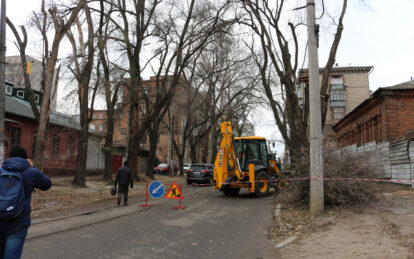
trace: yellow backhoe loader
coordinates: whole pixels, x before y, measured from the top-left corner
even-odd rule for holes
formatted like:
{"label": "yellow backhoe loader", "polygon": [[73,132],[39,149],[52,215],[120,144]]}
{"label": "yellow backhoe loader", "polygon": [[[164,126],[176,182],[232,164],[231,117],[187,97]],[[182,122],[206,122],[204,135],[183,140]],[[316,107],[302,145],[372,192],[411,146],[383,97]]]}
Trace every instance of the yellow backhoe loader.
{"label": "yellow backhoe loader", "polygon": [[270,187],[274,187],[276,191],[288,185],[287,181],[282,179],[283,175],[276,162],[275,157],[268,152],[266,140],[264,137],[251,136],[249,137],[233,137],[232,127],[230,122],[222,122],[220,128],[222,137],[219,149],[215,161],[214,176],[213,180],[215,189],[221,190],[224,194],[229,196],[238,194],[241,188],[247,188],[249,192],[255,193],[259,197],[269,195]]}

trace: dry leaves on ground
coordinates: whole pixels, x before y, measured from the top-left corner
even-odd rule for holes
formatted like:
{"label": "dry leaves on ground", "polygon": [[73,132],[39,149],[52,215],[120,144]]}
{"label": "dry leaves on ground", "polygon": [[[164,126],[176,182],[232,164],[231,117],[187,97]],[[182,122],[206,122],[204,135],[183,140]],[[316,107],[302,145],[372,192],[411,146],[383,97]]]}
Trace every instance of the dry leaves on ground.
{"label": "dry leaves on ground", "polygon": [[97,202],[101,202],[113,199],[113,196],[110,195],[108,191],[104,190],[94,191],[96,192],[83,193],[51,190],[46,192],[36,191],[32,196],[32,217],[36,218],[37,217],[77,208],[86,207],[93,204]]}
{"label": "dry leaves on ground", "polygon": [[[33,193],[31,202],[32,206],[32,217],[35,218],[47,215],[49,216],[58,213],[70,211],[75,209],[86,208],[90,209],[98,203],[103,203],[107,201],[114,200],[114,196],[110,195],[111,186],[107,184],[107,181],[102,180],[102,176],[91,176],[86,179],[87,188],[76,188],[71,185],[72,180],[71,177],[67,177],[52,179],[53,184],[51,189],[45,192],[37,190]],[[167,185],[182,180],[182,177],[158,176],[154,179],[144,176],[140,176],[141,182],[134,182],[134,189],[130,190],[129,195],[131,197],[145,194],[145,184],[157,180],[161,181]]]}

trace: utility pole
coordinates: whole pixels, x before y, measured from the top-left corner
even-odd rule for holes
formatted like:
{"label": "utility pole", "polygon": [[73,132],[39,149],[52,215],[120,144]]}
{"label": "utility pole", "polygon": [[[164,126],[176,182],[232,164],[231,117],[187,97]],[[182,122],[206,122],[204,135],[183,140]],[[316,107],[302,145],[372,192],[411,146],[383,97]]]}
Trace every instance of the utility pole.
{"label": "utility pole", "polygon": [[317,35],[319,32],[315,23],[315,4],[314,0],[307,0],[307,21],[308,43],[308,66],[310,87],[309,96],[310,124],[310,193],[310,209],[311,215],[318,215],[324,213],[324,191],[323,168],[322,137],[321,112],[320,97],[320,89],[319,68],[317,42]]}
{"label": "utility pole", "polygon": [[5,63],[6,41],[6,0],[1,0],[1,7],[0,30],[0,167],[5,158],[5,145],[4,147],[5,139]]}

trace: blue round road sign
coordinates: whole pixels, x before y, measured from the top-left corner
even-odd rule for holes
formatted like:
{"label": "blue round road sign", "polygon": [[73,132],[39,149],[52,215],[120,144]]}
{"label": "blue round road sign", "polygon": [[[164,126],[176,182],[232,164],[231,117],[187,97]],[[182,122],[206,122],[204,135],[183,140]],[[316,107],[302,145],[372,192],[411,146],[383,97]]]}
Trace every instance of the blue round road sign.
{"label": "blue round road sign", "polygon": [[165,189],[165,187],[162,182],[158,181],[154,181],[149,185],[148,189],[150,196],[152,196],[154,198],[160,198],[164,195]]}

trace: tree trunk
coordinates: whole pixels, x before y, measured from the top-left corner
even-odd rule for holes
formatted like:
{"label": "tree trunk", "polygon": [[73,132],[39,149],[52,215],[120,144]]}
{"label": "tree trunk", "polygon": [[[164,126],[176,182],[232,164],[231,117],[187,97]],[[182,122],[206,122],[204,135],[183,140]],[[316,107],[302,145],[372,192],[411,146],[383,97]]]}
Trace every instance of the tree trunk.
{"label": "tree trunk", "polygon": [[138,93],[136,84],[137,78],[131,78],[130,97],[130,103],[129,108],[130,106],[129,121],[129,130],[128,149],[128,153],[127,155],[130,167],[132,171],[133,177],[139,182],[137,159],[138,161],[137,151],[139,147],[139,140],[137,134],[139,128],[138,113],[138,104],[136,100],[135,100]]}
{"label": "tree trunk", "polygon": [[214,164],[217,154],[218,149],[217,148],[218,136],[216,128],[212,128],[211,133],[211,145],[210,143],[211,151],[211,164]]}
{"label": "tree trunk", "polygon": [[57,57],[57,51],[52,53],[54,54],[52,58],[51,56],[47,65],[45,88],[43,93],[41,109],[36,141],[35,148],[34,161],[34,165],[43,171],[43,162],[45,154],[45,150],[47,139],[47,133],[48,127],[49,117],[51,110],[50,106],[51,100],[51,95],[53,84],[53,80],[55,68]]}
{"label": "tree trunk", "polygon": [[76,186],[82,188],[86,187],[85,181],[87,168],[86,163],[87,165],[88,143],[88,86],[83,83],[79,88],[80,115],[80,121],[81,127],[80,136],[80,140],[78,148],[77,171],[72,183]]}
{"label": "tree trunk", "polygon": [[113,183],[112,172],[112,149],[113,141],[114,121],[114,113],[113,109],[109,108],[108,110],[107,119],[107,130],[105,140],[104,151],[105,159],[104,180],[111,184]]}
{"label": "tree trunk", "polygon": [[156,150],[158,139],[158,127],[159,123],[157,118],[156,121],[152,124],[154,125],[153,128],[148,130],[149,134],[150,147],[148,157],[148,165],[146,173],[146,177],[147,176],[151,178],[154,179],[154,161],[156,154]]}
{"label": "tree trunk", "polygon": [[194,142],[194,137],[191,136],[189,139],[190,151],[190,155],[191,163],[197,163],[197,159],[196,146]]}

